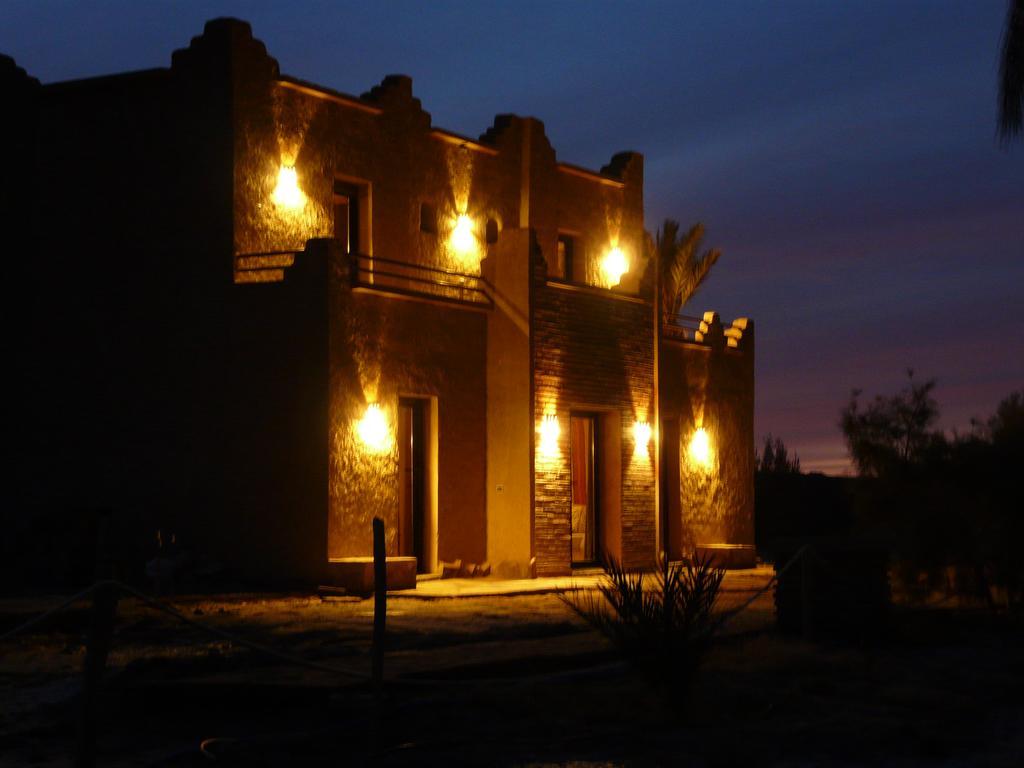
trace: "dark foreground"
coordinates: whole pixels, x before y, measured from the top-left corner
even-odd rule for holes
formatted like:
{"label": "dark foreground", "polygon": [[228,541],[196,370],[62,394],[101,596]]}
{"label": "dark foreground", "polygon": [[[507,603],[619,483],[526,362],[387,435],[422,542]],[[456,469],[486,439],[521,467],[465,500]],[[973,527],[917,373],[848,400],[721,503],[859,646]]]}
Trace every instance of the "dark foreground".
{"label": "dark foreground", "polygon": [[[386,690],[379,696],[361,679],[290,666],[183,625],[133,601],[122,601],[114,647],[99,709],[99,765],[422,765],[756,765],[1019,766],[1024,764],[1024,632],[1006,618],[980,611],[897,608],[890,635],[874,648],[833,639],[809,644],[774,632],[769,592],[731,625],[705,664],[690,696],[666,696],[614,656],[610,648],[554,595],[430,601],[390,600]],[[74,754],[78,687],[89,611],[83,606],[61,615],[38,632],[0,644],[0,763],[7,765],[67,765]],[[177,599],[173,603],[196,620],[358,675],[368,674],[371,602],[252,597],[226,599]],[[41,605],[9,602],[0,607],[1,629],[9,628]],[[738,605],[750,585],[731,582],[721,604]]]}

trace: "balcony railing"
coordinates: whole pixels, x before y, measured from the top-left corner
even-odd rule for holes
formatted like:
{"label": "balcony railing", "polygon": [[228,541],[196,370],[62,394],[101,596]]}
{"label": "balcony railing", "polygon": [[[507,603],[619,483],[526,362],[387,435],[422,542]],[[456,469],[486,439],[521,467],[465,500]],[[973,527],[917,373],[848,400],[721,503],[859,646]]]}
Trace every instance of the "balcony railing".
{"label": "balcony railing", "polygon": [[235,283],[254,283],[281,282],[284,278],[285,271],[293,265],[297,251],[289,250],[236,255],[234,279]]}
{"label": "balcony railing", "polygon": [[493,302],[486,289],[486,284],[481,276],[430,266],[405,262],[387,258],[353,254],[351,258],[353,285],[372,290],[402,295],[433,298],[449,302],[493,308]]}
{"label": "balcony railing", "polygon": [[[387,293],[428,298],[468,305],[493,308],[493,301],[486,282],[481,276],[437,267],[360,254],[350,254],[352,284],[357,287]],[[274,251],[239,255],[235,260],[235,283],[262,283],[283,281],[285,272],[294,265],[298,251]]]}
{"label": "balcony railing", "polygon": [[699,336],[701,332],[702,318],[685,315],[677,315],[670,321],[663,321],[661,327],[662,337],[682,341],[699,342],[703,339]]}

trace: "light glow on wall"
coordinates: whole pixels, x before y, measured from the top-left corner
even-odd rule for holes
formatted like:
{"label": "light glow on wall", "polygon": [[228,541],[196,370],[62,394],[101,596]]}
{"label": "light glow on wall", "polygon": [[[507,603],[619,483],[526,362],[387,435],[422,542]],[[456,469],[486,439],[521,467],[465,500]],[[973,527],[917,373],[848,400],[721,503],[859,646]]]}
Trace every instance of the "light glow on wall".
{"label": "light glow on wall", "polygon": [[622,275],[629,271],[629,267],[628,260],[620,247],[614,246],[607,253],[601,261],[600,267],[603,278],[607,287],[612,287],[616,286],[620,283]]}
{"label": "light glow on wall", "polygon": [[284,208],[295,210],[303,207],[305,203],[305,196],[298,184],[297,172],[293,165],[283,165],[279,168],[277,183],[272,195],[275,204]]}
{"label": "light glow on wall", "polygon": [[694,433],[689,445],[689,453],[692,460],[705,469],[710,469],[712,462],[712,450],[710,438],[707,432],[703,427],[699,427]]}
{"label": "light glow on wall", "polygon": [[453,250],[462,258],[475,254],[477,247],[477,242],[472,219],[465,213],[459,214],[452,229],[449,239],[450,244]]}
{"label": "light glow on wall", "polygon": [[543,418],[538,428],[538,432],[540,436],[540,444],[539,449],[542,455],[549,456],[557,454],[559,450],[558,441],[561,432],[558,420],[556,414],[546,414]]}
{"label": "light glow on wall", "polygon": [[367,408],[364,415],[357,425],[357,432],[364,446],[371,452],[380,453],[387,451],[390,447],[391,437],[387,421],[383,411],[377,403],[371,403]]}
{"label": "light glow on wall", "polygon": [[634,453],[639,454],[646,454],[652,437],[652,429],[650,424],[645,421],[635,421],[633,427],[634,449]]}

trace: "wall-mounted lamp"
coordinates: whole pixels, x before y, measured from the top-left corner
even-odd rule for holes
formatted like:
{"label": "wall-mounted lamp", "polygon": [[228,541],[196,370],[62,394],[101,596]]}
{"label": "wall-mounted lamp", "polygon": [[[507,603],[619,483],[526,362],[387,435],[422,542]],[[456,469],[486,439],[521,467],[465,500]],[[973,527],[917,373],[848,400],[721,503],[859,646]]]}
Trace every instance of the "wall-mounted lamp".
{"label": "wall-mounted lamp", "polygon": [[633,427],[634,449],[634,454],[644,454],[647,452],[652,435],[652,429],[650,424],[645,421],[635,421]]}
{"label": "wall-mounted lamp", "polygon": [[601,261],[601,272],[607,287],[613,287],[618,285],[621,279],[622,275],[629,271],[629,266],[627,258],[621,248],[615,246],[610,249]]}
{"label": "wall-mounted lamp", "polygon": [[477,240],[474,231],[473,220],[466,214],[459,214],[450,235],[449,241],[452,248],[456,253],[463,257],[471,254],[475,252],[477,248]]}
{"label": "wall-mounted lamp", "polygon": [[361,441],[368,450],[377,453],[385,452],[390,446],[390,433],[385,415],[379,404],[373,403],[368,406],[364,415],[357,425],[357,431]]}
{"label": "wall-mounted lamp", "polygon": [[710,469],[712,462],[712,450],[709,436],[707,432],[703,427],[699,427],[695,432],[689,444],[689,451],[691,459],[697,464],[706,469]]}
{"label": "wall-mounted lamp", "polygon": [[298,209],[303,207],[305,203],[305,196],[298,184],[297,173],[295,167],[290,165],[282,165],[279,170],[277,182],[272,195],[274,202],[279,206],[290,209]]}
{"label": "wall-mounted lamp", "polygon": [[541,454],[549,456],[556,454],[559,450],[558,441],[560,434],[560,426],[556,414],[547,414],[543,418],[538,428],[538,432],[540,435],[540,444],[539,449]]}

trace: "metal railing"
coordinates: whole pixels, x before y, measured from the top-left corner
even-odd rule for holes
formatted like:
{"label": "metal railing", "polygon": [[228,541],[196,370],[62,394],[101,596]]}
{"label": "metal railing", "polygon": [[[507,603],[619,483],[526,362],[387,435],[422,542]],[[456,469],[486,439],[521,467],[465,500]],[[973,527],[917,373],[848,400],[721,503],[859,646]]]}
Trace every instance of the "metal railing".
{"label": "metal railing", "polygon": [[663,337],[676,340],[698,342],[696,335],[700,328],[703,318],[685,315],[677,315],[669,321],[663,319],[661,326],[661,332]]}
{"label": "metal railing", "polygon": [[486,288],[486,284],[481,276],[427,265],[417,264],[381,257],[352,254],[352,279],[355,286],[388,293],[412,296],[421,296],[456,303],[493,308],[493,301]]}
{"label": "metal railing", "polygon": [[240,254],[235,257],[234,283],[254,283],[279,282],[283,280],[285,271],[293,265],[298,252],[294,250],[284,250],[255,253]]}

